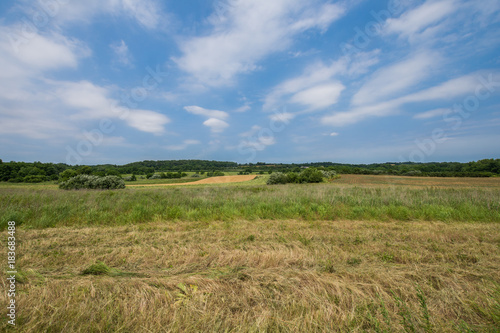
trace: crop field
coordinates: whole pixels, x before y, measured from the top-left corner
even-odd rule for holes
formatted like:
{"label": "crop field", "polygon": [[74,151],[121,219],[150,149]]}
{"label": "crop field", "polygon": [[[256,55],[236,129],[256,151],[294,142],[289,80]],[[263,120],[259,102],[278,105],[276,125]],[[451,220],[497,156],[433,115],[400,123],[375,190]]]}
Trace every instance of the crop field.
{"label": "crop field", "polygon": [[[141,180],[140,186],[110,191],[62,191],[53,184],[0,184],[1,257],[6,259],[7,221],[16,221],[17,313],[17,331],[24,332],[500,332],[500,178],[443,178],[347,175],[330,183],[310,184],[265,185],[267,174],[245,182],[164,186],[165,180]],[[10,331],[4,319],[0,331]],[[4,268],[1,279],[5,290],[6,278]],[[5,304],[6,292],[1,292],[1,303]]]}

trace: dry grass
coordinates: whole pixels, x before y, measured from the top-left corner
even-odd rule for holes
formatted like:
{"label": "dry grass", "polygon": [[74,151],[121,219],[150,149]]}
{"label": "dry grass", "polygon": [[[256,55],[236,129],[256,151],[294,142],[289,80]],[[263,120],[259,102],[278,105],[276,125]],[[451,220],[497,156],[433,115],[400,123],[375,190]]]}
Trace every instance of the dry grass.
{"label": "dry grass", "polygon": [[[18,231],[18,266],[24,283],[18,285],[18,330],[25,332],[362,332],[397,332],[406,330],[442,332],[459,331],[496,332],[500,326],[500,226],[496,223],[386,222],[339,221],[256,220],[225,222],[167,222],[115,227],[69,228]],[[82,275],[83,271],[99,261],[106,263],[100,275]],[[6,320],[2,320],[0,329],[6,330]],[[2,293],[0,303],[5,304],[6,294]],[[2,245],[2,258],[6,255]]]}
{"label": "dry grass", "polygon": [[199,180],[186,183],[159,184],[148,184],[126,185],[129,187],[142,187],[147,186],[145,187],[158,186],[170,186],[191,185],[216,184],[237,183],[244,182],[252,180],[256,178],[256,175],[234,175],[232,176],[224,176],[212,177]]}

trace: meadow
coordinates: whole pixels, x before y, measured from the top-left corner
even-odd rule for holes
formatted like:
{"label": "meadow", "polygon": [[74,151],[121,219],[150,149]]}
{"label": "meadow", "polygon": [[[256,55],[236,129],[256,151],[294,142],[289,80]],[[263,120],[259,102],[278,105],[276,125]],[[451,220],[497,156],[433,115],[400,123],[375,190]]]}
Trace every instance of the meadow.
{"label": "meadow", "polygon": [[[2,230],[11,219],[17,222],[18,310],[18,330],[28,332],[499,332],[500,325],[500,178],[444,178],[345,175],[331,183],[265,186],[266,175],[244,183],[159,187],[136,187],[113,191],[64,191],[51,184],[29,185],[0,184],[0,219]],[[6,231],[2,231],[2,253],[6,259]],[[2,320],[0,329],[7,330],[7,322]]]}

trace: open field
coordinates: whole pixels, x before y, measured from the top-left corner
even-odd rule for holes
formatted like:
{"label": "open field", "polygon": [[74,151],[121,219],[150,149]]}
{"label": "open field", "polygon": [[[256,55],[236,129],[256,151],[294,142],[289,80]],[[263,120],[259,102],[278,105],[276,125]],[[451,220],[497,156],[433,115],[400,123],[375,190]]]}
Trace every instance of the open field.
{"label": "open field", "polygon": [[[17,221],[18,313],[19,332],[398,332],[499,332],[500,325],[500,179],[428,178],[346,175],[332,183],[265,186],[266,175],[243,183],[163,187],[137,187],[114,191],[63,191],[52,185],[0,185],[0,222],[3,230],[9,220]],[[5,242],[7,234],[3,231],[1,255],[6,258]],[[0,330],[7,330],[6,320],[2,320]],[[0,279],[5,287],[5,270]],[[0,302],[5,305],[5,291]]]}
{"label": "open field", "polygon": [[140,184],[126,185],[129,187],[154,186],[164,186],[187,185],[192,185],[215,184],[238,183],[252,180],[256,178],[256,175],[234,175],[230,176],[224,176],[212,177],[199,180],[190,182],[183,183],[181,182],[169,184]]}

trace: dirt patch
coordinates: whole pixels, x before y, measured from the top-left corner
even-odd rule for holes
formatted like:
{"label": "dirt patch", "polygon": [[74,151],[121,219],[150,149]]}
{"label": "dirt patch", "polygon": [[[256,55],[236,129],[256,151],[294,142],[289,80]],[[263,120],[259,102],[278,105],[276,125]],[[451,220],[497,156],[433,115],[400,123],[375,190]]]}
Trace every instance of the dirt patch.
{"label": "dirt patch", "polygon": [[254,179],[258,176],[254,175],[236,175],[234,176],[226,176],[212,177],[193,182],[182,183],[164,184],[155,184],[133,185],[127,185],[127,187],[160,186],[167,186],[190,185],[213,184],[232,183],[249,181]]}

